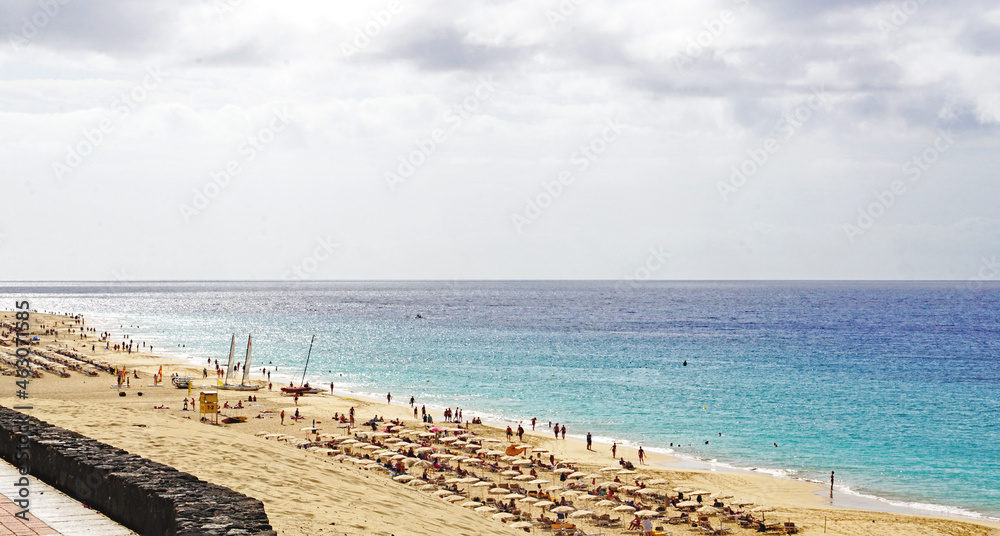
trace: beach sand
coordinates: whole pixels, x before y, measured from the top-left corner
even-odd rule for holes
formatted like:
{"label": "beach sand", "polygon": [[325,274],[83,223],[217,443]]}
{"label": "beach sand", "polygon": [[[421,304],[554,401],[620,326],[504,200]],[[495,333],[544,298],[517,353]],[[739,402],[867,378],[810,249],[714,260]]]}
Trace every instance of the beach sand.
{"label": "beach sand", "polygon": [[[49,373],[29,384],[30,415],[260,499],[277,533],[283,535],[449,535],[524,534],[484,515],[391,480],[385,471],[367,470],[275,440],[256,436],[256,432],[281,433],[304,438],[314,418],[322,433],[345,433],[330,417],[355,407],[358,424],[375,415],[406,420],[409,428],[423,429],[423,423],[414,418],[407,393],[395,393],[394,404],[327,394],[304,396],[298,401],[264,387],[247,409],[222,413],[249,417],[246,423],[219,426],[200,422],[196,413],[181,411],[187,392],[170,386],[169,379],[172,373],[197,377],[196,385],[214,385],[215,377],[201,380],[201,369],[186,363],[142,353],[128,353],[90,349],[97,337],[81,340],[62,334],[58,343],[43,335],[41,347],[60,344],[141,373],[139,380],[132,378],[125,398],[118,395],[113,375],[103,373],[95,378],[73,372],[67,379]],[[639,467],[635,450],[619,447],[619,455],[636,464],[637,472],[667,479],[670,488],[681,486],[724,493],[776,509],[764,515],[770,521],[794,521],[802,533],[852,536],[899,535],[967,535],[1000,536],[1000,525],[955,519],[871,512],[830,507],[821,486],[799,481],[738,472],[682,471],[662,465],[673,459],[651,452],[646,464]],[[524,442],[550,450],[558,460],[573,460],[580,469],[592,473],[605,466],[617,466],[606,445],[599,444],[590,452],[580,439],[555,440],[550,433],[526,433]],[[0,403],[8,407],[26,402],[14,398],[15,377],[0,378]],[[470,428],[475,434],[506,440],[503,429],[474,424]],[[56,323],[64,334],[66,318],[32,314],[33,325]],[[219,390],[220,402],[247,401],[248,393]],[[152,375],[162,364],[167,386],[153,387]],[[590,527],[585,520],[576,524],[590,533],[616,534],[620,531]],[[305,418],[296,422],[287,417],[283,426],[277,413],[293,414],[297,407]],[[695,533],[689,526],[666,525],[675,534]],[[734,534],[755,534],[728,522]],[[254,419],[261,411],[273,411],[274,417]],[[435,411],[436,425],[444,419]]]}

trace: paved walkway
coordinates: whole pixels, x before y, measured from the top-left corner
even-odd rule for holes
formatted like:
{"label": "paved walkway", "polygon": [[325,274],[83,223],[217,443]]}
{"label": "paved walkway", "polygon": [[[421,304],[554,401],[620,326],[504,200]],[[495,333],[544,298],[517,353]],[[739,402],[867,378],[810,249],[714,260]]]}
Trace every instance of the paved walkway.
{"label": "paved walkway", "polygon": [[35,478],[30,476],[30,511],[27,522],[14,515],[22,509],[11,500],[18,498],[18,488],[14,483],[21,477],[16,468],[5,461],[0,459],[0,536],[40,536],[44,535],[71,536],[137,536],[135,533],[117,524],[98,512],[88,508]]}

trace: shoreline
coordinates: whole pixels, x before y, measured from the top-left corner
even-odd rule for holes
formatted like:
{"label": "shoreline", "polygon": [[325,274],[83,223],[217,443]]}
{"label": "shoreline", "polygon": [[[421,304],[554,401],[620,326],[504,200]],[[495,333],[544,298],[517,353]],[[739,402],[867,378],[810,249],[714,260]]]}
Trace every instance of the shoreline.
{"label": "shoreline", "polygon": [[[807,480],[777,476],[722,464],[676,456],[650,448],[648,465],[636,465],[636,469],[663,472],[672,482],[676,480],[707,484],[701,487],[715,489],[725,486],[746,487],[751,490],[741,495],[794,512],[805,509],[865,516],[869,513],[887,514],[949,522],[964,522],[992,529],[1000,529],[1000,525],[987,519],[970,518],[923,512],[898,512],[869,506],[882,506],[873,501],[867,504],[864,498],[857,503],[852,499],[835,500],[832,506],[823,494],[828,488]],[[336,389],[333,397],[328,393],[303,397],[298,403],[308,417],[312,411],[329,413],[339,407],[341,412],[354,404],[363,416],[371,413],[413,420],[409,404],[388,404],[370,394]],[[551,433],[525,432],[527,442],[548,448],[560,459],[569,458],[594,467],[613,463],[607,443],[595,441],[595,453],[587,452],[584,439],[567,434],[567,440],[553,440]],[[201,367],[189,359],[166,355],[153,355],[137,352],[131,354],[109,351],[97,351],[98,356],[143,371],[144,377],[155,372],[158,366],[162,364],[166,376],[173,372],[201,373]],[[484,421],[484,425],[473,425],[473,429],[485,436],[503,437],[505,425],[514,423]],[[291,398],[274,391],[268,392],[264,381],[264,390],[258,392],[261,398],[280,407],[294,408]],[[188,392],[175,389],[168,384],[146,395],[160,399],[166,397],[178,400]],[[619,457],[636,462],[636,448],[625,443],[619,443]],[[242,398],[246,393],[220,390],[221,396]],[[435,424],[443,423],[439,409],[428,407],[435,417]],[[39,382],[68,382],[69,379],[47,377]],[[64,400],[65,396],[49,392],[52,400]],[[75,344],[80,341],[60,339],[61,343]],[[210,375],[203,383],[210,385],[213,381]],[[844,502],[859,504],[860,506],[846,506]],[[90,355],[88,339],[86,353]],[[105,329],[97,325],[98,332]],[[272,381],[276,387],[282,383]]]}
{"label": "shoreline", "polygon": [[[642,445],[648,459],[654,460],[665,469],[672,470],[702,472],[721,472],[754,475],[810,485],[814,487],[812,494],[816,496],[819,503],[836,508],[841,508],[866,512],[876,512],[920,516],[929,516],[966,521],[1000,524],[1000,517],[993,517],[965,507],[908,501],[859,492],[839,484],[834,485],[834,499],[830,501],[828,484],[806,478],[787,476],[787,470],[780,469],[741,467],[726,462],[705,460],[664,447]],[[593,441],[595,452],[600,445],[610,452],[611,440],[617,443],[619,458],[625,452],[629,453],[625,460],[636,462],[639,445],[626,438],[608,438],[594,436]],[[374,405],[386,405],[384,398],[367,391],[353,391],[335,387],[333,394],[346,400],[361,400]],[[530,422],[497,419],[490,416],[483,419],[483,425],[495,428],[498,434],[503,434],[506,427],[527,426]],[[437,405],[427,404],[428,413],[435,411],[435,423],[445,422],[437,418],[447,408]],[[576,434],[567,434],[567,439],[585,446],[586,437]],[[531,434],[539,438],[548,439],[549,435],[543,432],[527,430],[525,435]],[[294,379],[283,373],[274,375],[285,380]],[[469,409],[469,415],[488,415]],[[401,404],[394,403],[391,407],[405,407]],[[277,388],[279,383],[273,382]],[[325,396],[331,395],[324,391]]]}

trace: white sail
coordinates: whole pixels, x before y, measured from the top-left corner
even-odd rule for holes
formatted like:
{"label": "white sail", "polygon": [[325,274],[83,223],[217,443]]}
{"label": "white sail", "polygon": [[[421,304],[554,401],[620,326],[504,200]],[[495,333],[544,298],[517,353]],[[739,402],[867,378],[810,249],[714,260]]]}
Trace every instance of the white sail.
{"label": "white sail", "polygon": [[251,362],[251,340],[252,334],[248,336],[248,343],[247,348],[246,359],[244,365],[243,374],[241,382],[241,385],[246,385],[248,380],[249,373]]}
{"label": "white sail", "polygon": [[234,363],[235,334],[235,332],[232,337],[228,363],[227,367],[227,371],[224,383],[228,384],[230,376],[232,375]]}

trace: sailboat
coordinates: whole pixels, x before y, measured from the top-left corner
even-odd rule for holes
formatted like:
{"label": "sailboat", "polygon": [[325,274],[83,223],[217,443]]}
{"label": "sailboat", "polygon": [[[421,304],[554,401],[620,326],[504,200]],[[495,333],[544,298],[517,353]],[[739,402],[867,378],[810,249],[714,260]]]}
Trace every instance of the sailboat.
{"label": "sailboat", "polygon": [[260,389],[260,386],[247,384],[250,369],[252,344],[252,334],[248,336],[247,352],[243,370],[243,376],[240,384],[230,384],[229,379],[233,371],[233,366],[235,342],[235,334],[233,334],[227,368],[226,380],[220,389],[226,390],[249,391],[256,391]]}
{"label": "sailboat", "polygon": [[305,378],[313,345],[315,339],[315,335],[313,335],[311,340],[308,354],[303,372],[302,381],[300,382],[300,386],[296,387],[291,384],[287,387],[282,387],[281,391],[285,393],[294,395],[315,394],[321,392],[322,390],[317,388],[311,387],[306,383],[303,383]]}

